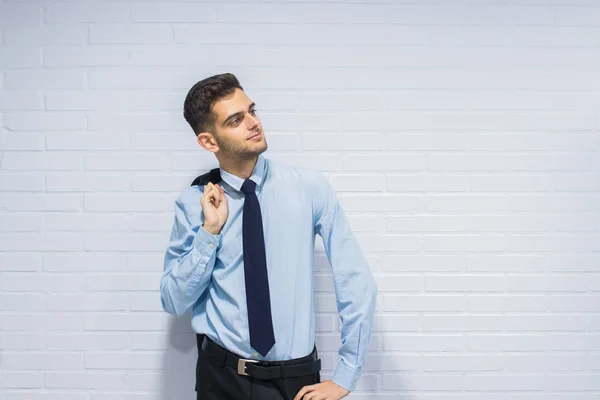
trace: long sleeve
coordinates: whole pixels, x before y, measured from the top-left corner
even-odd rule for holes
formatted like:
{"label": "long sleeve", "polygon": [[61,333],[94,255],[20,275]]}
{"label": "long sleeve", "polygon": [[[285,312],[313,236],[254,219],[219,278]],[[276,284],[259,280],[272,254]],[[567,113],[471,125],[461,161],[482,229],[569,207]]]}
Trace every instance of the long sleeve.
{"label": "long sleeve", "polygon": [[361,374],[366,352],[370,342],[371,329],[375,311],[377,292],[377,286],[368,264],[349,225],[335,192],[322,174],[317,173],[313,190],[313,211],[315,232],[322,237],[326,254],[332,267],[334,283],[338,312],[342,323],[341,334],[341,340],[342,344],[338,352],[340,359],[332,380],[340,386],[353,391]]}
{"label": "long sleeve", "polygon": [[163,271],[160,283],[160,290],[162,307],[166,312],[178,316],[185,314],[205,291],[210,281],[215,262],[217,248],[221,239],[221,235],[212,235],[202,227],[202,212],[190,212],[180,196],[175,202],[175,214],[170,239],[165,254]]}

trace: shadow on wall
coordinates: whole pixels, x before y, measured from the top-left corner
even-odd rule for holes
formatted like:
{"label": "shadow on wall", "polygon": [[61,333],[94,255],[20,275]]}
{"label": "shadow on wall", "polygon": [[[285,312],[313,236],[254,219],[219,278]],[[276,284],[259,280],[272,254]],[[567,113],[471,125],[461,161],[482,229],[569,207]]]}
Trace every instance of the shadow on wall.
{"label": "shadow on wall", "polygon": [[195,375],[197,356],[196,335],[191,326],[191,315],[189,313],[181,317],[168,316],[168,329],[164,357],[164,369],[162,374],[161,391],[160,399],[165,400],[196,399],[195,386]]}

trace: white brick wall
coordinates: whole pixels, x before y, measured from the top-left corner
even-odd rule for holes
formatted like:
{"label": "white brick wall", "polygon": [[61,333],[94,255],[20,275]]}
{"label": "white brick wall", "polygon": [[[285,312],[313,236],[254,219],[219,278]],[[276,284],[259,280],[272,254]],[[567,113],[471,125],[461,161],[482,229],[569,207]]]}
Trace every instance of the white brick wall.
{"label": "white brick wall", "polygon": [[[270,140],[268,156],[323,171],[337,190],[378,281],[380,291],[367,366],[353,399],[457,400],[598,400],[600,394],[600,0],[380,1],[196,1],[3,0],[0,11],[0,400],[80,400],[193,399],[195,350],[188,318],[174,319],[161,311],[158,291],[163,253],[171,228],[173,200],[198,173],[214,166],[217,160],[199,148],[181,114],[184,97],[191,85],[206,76],[226,71],[235,73],[257,105]],[[331,275],[325,256],[317,253],[318,340],[327,379],[331,375],[340,339]]]}

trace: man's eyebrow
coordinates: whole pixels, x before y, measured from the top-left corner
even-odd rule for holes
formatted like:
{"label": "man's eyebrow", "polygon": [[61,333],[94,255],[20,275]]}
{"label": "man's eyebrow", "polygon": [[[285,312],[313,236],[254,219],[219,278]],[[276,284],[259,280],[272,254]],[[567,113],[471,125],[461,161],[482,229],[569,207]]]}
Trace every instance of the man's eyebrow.
{"label": "man's eyebrow", "polygon": [[[222,125],[225,126],[231,120],[238,116],[239,116],[243,115],[243,111],[238,111],[228,116],[224,121]],[[251,108],[255,107],[255,103],[253,102],[248,108],[248,110],[253,109]]]}

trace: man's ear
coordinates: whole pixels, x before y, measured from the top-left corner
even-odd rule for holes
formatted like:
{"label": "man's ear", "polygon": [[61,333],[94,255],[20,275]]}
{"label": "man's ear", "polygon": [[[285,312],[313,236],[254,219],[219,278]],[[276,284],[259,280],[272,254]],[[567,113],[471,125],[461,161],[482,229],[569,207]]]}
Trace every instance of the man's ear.
{"label": "man's ear", "polygon": [[197,141],[199,145],[208,151],[215,153],[219,150],[219,147],[217,143],[214,138],[213,134],[210,132],[202,132],[197,135]]}

